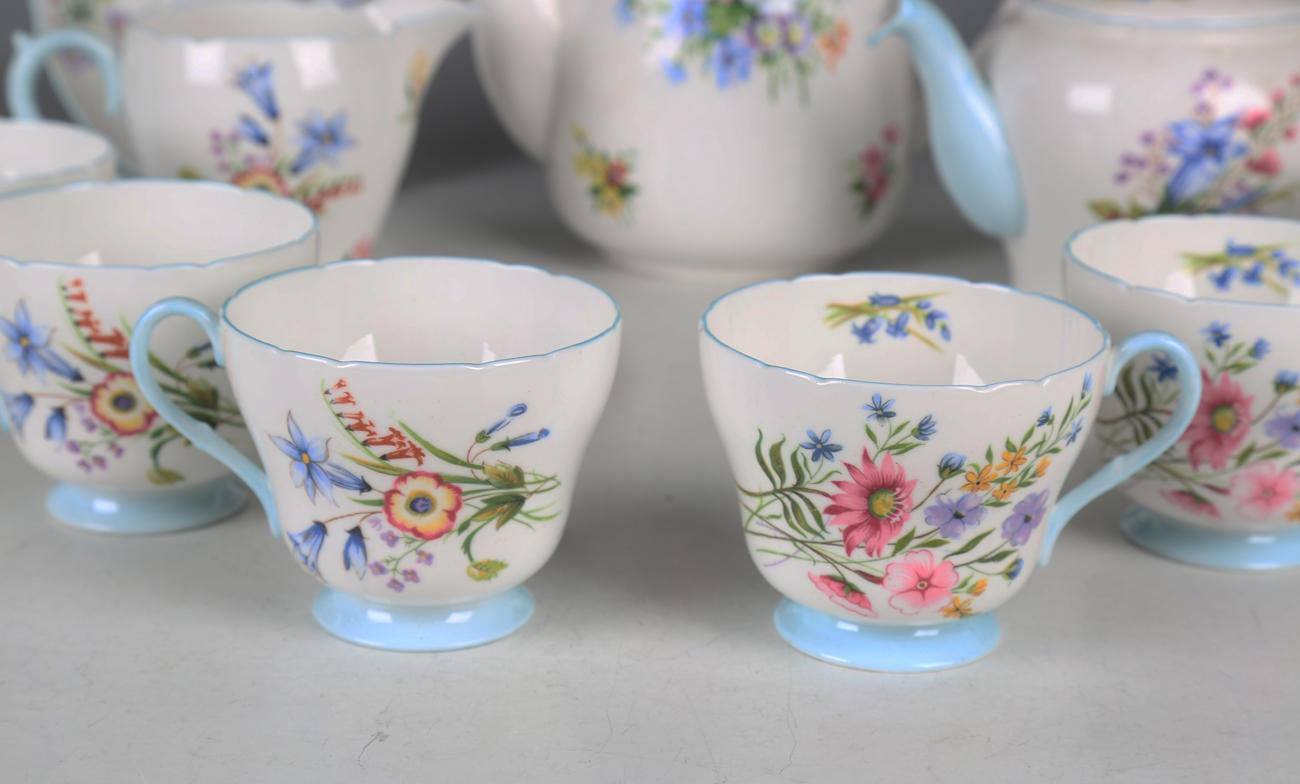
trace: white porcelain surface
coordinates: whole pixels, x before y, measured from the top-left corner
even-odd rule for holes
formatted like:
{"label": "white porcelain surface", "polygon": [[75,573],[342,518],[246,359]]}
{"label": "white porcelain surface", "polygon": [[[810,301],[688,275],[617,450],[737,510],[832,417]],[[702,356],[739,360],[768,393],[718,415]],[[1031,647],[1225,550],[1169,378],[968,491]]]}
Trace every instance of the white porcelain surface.
{"label": "white porcelain surface", "polygon": [[109,180],[116,176],[116,156],[109,142],[96,133],[64,123],[37,121],[0,120],[0,194],[36,187],[52,186],[87,180]]}
{"label": "white porcelain surface", "polygon": [[[215,306],[238,287],[267,274],[317,262],[317,236],[313,215],[298,203],[221,184],[122,179],[112,183],[84,183],[11,195],[0,200],[0,321],[5,352],[0,361],[0,388],[19,449],[30,463],[50,477],[78,484],[146,491],[186,487],[226,475],[224,467],[177,438],[140,396],[128,364],[128,340],[135,321],[155,300],[184,295]],[[212,367],[212,353],[198,328],[178,322],[160,334],[153,351],[166,370],[158,376],[189,409],[217,421],[217,432],[250,454],[252,446],[224,374]]]}
{"label": "white porcelain surface", "polygon": [[[1300,517],[1300,313],[1300,221],[1224,216],[1168,216],[1096,226],[1079,233],[1066,251],[1066,293],[1070,302],[1094,314],[1117,340],[1140,330],[1157,328],[1169,332],[1194,349],[1201,361],[1204,389],[1198,414],[1182,440],[1124,489],[1127,496],[1143,506],[1181,522],[1215,530],[1264,531],[1294,527]],[[1118,395],[1104,404],[1095,435],[1106,455],[1125,452],[1144,439],[1148,427],[1162,420],[1179,393],[1179,377],[1156,355],[1131,365],[1129,382],[1121,381]]]}

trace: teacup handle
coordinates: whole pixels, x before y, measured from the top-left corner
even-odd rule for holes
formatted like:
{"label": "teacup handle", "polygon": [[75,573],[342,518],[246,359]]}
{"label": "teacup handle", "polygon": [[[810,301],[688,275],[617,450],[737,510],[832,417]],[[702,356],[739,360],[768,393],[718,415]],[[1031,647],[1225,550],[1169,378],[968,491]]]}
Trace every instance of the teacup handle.
{"label": "teacup handle", "polygon": [[100,39],[78,30],[60,29],[32,37],[21,31],[15,32],[12,38],[14,53],[6,73],[9,111],[12,117],[22,119],[41,119],[42,115],[35,97],[38,79],[45,60],[51,55],[62,50],[77,50],[89,55],[103,74],[105,85],[105,109],[111,115],[117,115],[120,105],[120,80],[117,59],[111,47]]}
{"label": "teacup handle", "polygon": [[202,451],[210,455],[228,467],[255,492],[266,513],[271,532],[276,538],[281,535],[269,479],[263,470],[221,437],[209,426],[186,414],[165,395],[155,377],[149,361],[149,348],[154,330],[161,321],[172,316],[185,316],[198,323],[205,331],[212,345],[215,363],[224,368],[224,353],[220,338],[220,320],[213,311],[198,301],[184,297],[171,297],[154,304],[140,318],[133,331],[130,346],[130,365],[137,384],[150,404],[170,425]]}
{"label": "teacup handle", "polygon": [[1135,334],[1124,340],[1117,348],[1104,389],[1104,395],[1112,395],[1123,367],[1138,355],[1151,351],[1161,351],[1169,356],[1178,370],[1182,385],[1179,402],[1172,416],[1152,437],[1132,451],[1115,458],[1065,496],[1059,500],[1049,519],[1045,540],[1038,562],[1040,568],[1048,564],[1055,543],[1063,528],[1078,511],[1104,493],[1122,483],[1161,455],[1181,437],[1195,415],[1202,392],[1201,372],[1193,353],[1167,332],[1147,331]]}

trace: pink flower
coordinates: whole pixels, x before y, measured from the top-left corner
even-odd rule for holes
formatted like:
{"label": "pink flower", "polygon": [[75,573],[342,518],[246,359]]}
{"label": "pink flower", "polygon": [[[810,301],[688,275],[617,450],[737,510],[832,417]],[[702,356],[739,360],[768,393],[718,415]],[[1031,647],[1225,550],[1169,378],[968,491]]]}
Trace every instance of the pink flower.
{"label": "pink flower", "polygon": [[1252,130],[1271,119],[1272,115],[1271,109],[1264,107],[1254,107],[1246,111],[1241,117],[1238,123],[1241,127],[1248,130]]}
{"label": "pink flower", "polygon": [[1194,470],[1200,470],[1201,462],[1208,460],[1213,470],[1224,470],[1230,456],[1241,444],[1249,432],[1253,396],[1244,395],[1242,387],[1231,379],[1227,372],[1222,373],[1217,383],[1212,381],[1206,372],[1202,369],[1203,393],[1196,416],[1179,442],[1190,442],[1188,454]]}
{"label": "pink flower", "polygon": [[883,133],[883,137],[886,143],[892,146],[894,144],[899,140],[900,132],[896,125],[890,124],[885,127]]}
{"label": "pink flower", "polygon": [[1268,176],[1275,176],[1281,172],[1283,165],[1281,157],[1275,149],[1268,149],[1256,157],[1248,159],[1246,166],[1253,171]]}
{"label": "pink flower", "polygon": [[1229,495],[1238,501],[1238,511],[1254,519],[1265,519],[1292,502],[1300,489],[1300,478],[1290,471],[1279,469],[1274,463],[1260,463],[1233,476]]}
{"label": "pink flower", "polygon": [[887,567],[883,585],[894,594],[889,601],[890,605],[906,615],[914,615],[923,610],[934,608],[944,604],[952,598],[951,589],[959,581],[956,569],[951,562],[945,561],[936,565],[933,554],[926,549],[907,553],[901,562],[890,563]]}
{"label": "pink flower", "polygon": [[1221,514],[1216,506],[1207,500],[1193,493],[1183,490],[1170,491],[1161,489],[1160,495],[1168,502],[1177,507],[1189,512],[1214,519],[1221,519]]}
{"label": "pink flower", "polygon": [[858,545],[863,545],[868,556],[877,557],[886,543],[895,537],[908,519],[914,503],[910,496],[918,480],[907,481],[904,469],[895,465],[891,455],[887,453],[879,468],[871,459],[868,451],[864,447],[862,470],[845,461],[845,466],[852,481],[834,481],[835,485],[844,492],[834,495],[832,501],[823,511],[834,516],[830,521],[831,525],[844,526],[843,537],[846,554],[851,556]]}
{"label": "pink flower", "polygon": [[808,576],[817,587],[828,596],[833,603],[855,613],[871,618],[877,618],[878,614],[873,610],[870,601],[867,596],[842,579],[834,576],[819,575],[809,571]]}

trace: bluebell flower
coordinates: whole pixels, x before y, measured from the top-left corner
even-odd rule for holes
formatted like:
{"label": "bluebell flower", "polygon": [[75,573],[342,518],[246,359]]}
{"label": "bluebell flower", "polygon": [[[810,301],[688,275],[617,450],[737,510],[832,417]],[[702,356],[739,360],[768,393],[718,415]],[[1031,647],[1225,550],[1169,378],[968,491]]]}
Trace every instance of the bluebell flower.
{"label": "bluebell flower", "polygon": [[373,490],[366,479],[357,475],[337,464],[332,462],[327,462],[322,464],[323,469],[332,484],[344,490],[357,492],[363,494]]}
{"label": "bluebell flower", "polygon": [[1257,247],[1252,245],[1237,243],[1231,238],[1229,238],[1224,249],[1229,256],[1246,257],[1255,255],[1258,251]]}
{"label": "bluebell flower", "polygon": [[819,438],[813,430],[807,430],[808,442],[801,443],[801,447],[812,451],[811,462],[817,462],[824,458],[830,463],[835,461],[834,453],[842,450],[842,445],[828,443],[833,433],[829,430],[825,430]]}
{"label": "bluebell flower", "polygon": [[1013,545],[1018,547],[1023,546],[1027,543],[1033,531],[1042,523],[1047,511],[1047,502],[1050,491],[1044,490],[1037,493],[1030,494],[1013,507],[1013,514],[1004,521],[1002,528],[1003,536]]}
{"label": "bluebell flower", "polygon": [[254,102],[266,117],[273,121],[279,119],[279,110],[274,91],[273,82],[273,63],[269,61],[259,64],[253,62],[239,71],[236,78],[237,84]]}
{"label": "bluebell flower", "polygon": [[1082,394],[1086,396],[1091,392],[1093,379],[1091,373],[1085,373],[1082,385]]}
{"label": "bluebell flower", "polygon": [[1167,354],[1160,352],[1153,354],[1152,359],[1153,364],[1146,370],[1156,374],[1158,382],[1163,382],[1169,380],[1177,379],[1178,375],[1178,369]]}
{"label": "bluebell flower", "polygon": [[292,173],[299,174],[313,167],[322,159],[335,163],[339,154],[346,149],[355,145],[355,140],[348,136],[346,130],[346,110],[341,110],[328,120],[313,109],[306,120],[298,122],[301,134],[298,140],[300,152],[292,167]]}
{"label": "bluebell flower", "polygon": [[688,78],[688,74],[685,68],[678,62],[674,60],[666,59],[663,63],[663,68],[665,76],[670,84],[679,84],[683,82]]}
{"label": "bluebell flower", "polygon": [[238,123],[238,131],[241,137],[249,141],[262,146],[268,145],[270,141],[269,137],[257,122],[252,118],[245,114],[240,116]]}
{"label": "bluebell flower", "polygon": [[904,312],[898,315],[895,321],[891,322],[887,321],[886,333],[898,339],[905,339],[908,335],[907,325],[910,319],[910,313]]}
{"label": "bluebell flower", "polygon": [[726,88],[734,84],[747,81],[750,76],[753,60],[753,51],[738,37],[732,36],[719,42],[715,47],[711,61],[711,65],[716,75],[716,80],[718,88]]}
{"label": "bluebell flower", "polygon": [[980,496],[974,493],[966,493],[955,498],[949,498],[953,493],[945,493],[937,498],[935,504],[927,508],[925,514],[927,524],[938,528],[941,535],[950,540],[957,540],[969,530],[977,527],[987,514]]}
{"label": "bluebell flower", "polygon": [[673,0],[673,4],[664,18],[664,30],[667,35],[687,38],[706,35],[709,31],[709,25],[707,16],[708,4],[707,0]]}
{"label": "bluebell flower", "polygon": [[953,452],[945,455],[940,462],[938,468],[939,474],[942,479],[948,479],[961,473],[964,469],[966,462],[966,456]]}
{"label": "bluebell flower", "polygon": [[1300,374],[1291,371],[1283,370],[1277,373],[1274,380],[1274,387],[1278,395],[1284,394],[1293,390],[1300,386]]}
{"label": "bluebell flower", "polygon": [[947,318],[947,314],[944,312],[936,309],[934,310],[930,310],[926,313],[925,322],[927,329],[933,330],[940,320]]}
{"label": "bluebell flower", "polygon": [[328,460],[328,440],[324,438],[306,439],[291,412],[287,418],[289,440],[272,435],[272,439],[279,449],[292,460],[291,467],[291,476],[295,487],[303,487],[313,502],[318,491],[332,503],[336,503],[332,492],[333,482],[324,465]]}
{"label": "bluebell flower", "polygon": [[928,300],[921,300],[916,303],[916,307],[921,310],[926,310],[931,308],[932,303]]}
{"label": "bluebell flower", "polygon": [[1050,405],[1040,416],[1037,421],[1037,427],[1043,427],[1049,424],[1052,419],[1052,408]]}
{"label": "bluebell flower", "polygon": [[21,374],[26,375],[29,370],[33,370],[43,383],[46,371],[75,382],[84,380],[79,372],[51,350],[48,345],[52,336],[52,328],[33,326],[24,300],[20,300],[17,305],[13,322],[0,316],[0,332],[10,341],[6,347],[6,358],[17,363]]}
{"label": "bluebell flower", "polygon": [[868,411],[867,421],[877,420],[880,424],[884,424],[886,420],[895,417],[897,413],[890,410],[895,402],[893,399],[886,401],[882,401],[882,396],[878,393],[874,393],[872,403],[863,406],[864,410]]}
{"label": "bluebell flower", "polygon": [[891,307],[901,304],[901,300],[898,296],[892,295],[873,294],[870,298],[870,304],[875,307]]}
{"label": "bluebell flower", "polygon": [[0,393],[13,431],[21,435],[24,423],[34,407],[34,399],[29,393],[22,393],[12,395],[5,393]]}
{"label": "bluebell flower", "polygon": [[484,431],[484,436],[489,436],[501,430],[517,417],[527,412],[527,404],[518,404],[510,409],[504,418],[495,423]]}
{"label": "bluebell flower", "polygon": [[1248,351],[1248,355],[1255,359],[1261,359],[1267,355],[1271,349],[1269,342],[1263,338],[1259,338]]}
{"label": "bluebell flower", "polygon": [[1242,273],[1242,281],[1249,285],[1257,286],[1262,284],[1262,276],[1265,269],[1265,265],[1261,262],[1255,264],[1248,270]]}
{"label": "bluebell flower", "polygon": [[1211,271],[1207,275],[1212,284],[1220,291],[1228,291],[1235,276],[1237,271],[1236,267],[1227,267],[1217,272]]}
{"label": "bluebell flower", "polygon": [[1081,419],[1077,419],[1070,427],[1066,440],[1067,445],[1073,444],[1080,434],[1082,429]]}
{"label": "bluebell flower", "polygon": [[922,419],[912,431],[912,435],[920,441],[928,441],[930,437],[937,432],[937,425],[932,416],[927,414]]}
{"label": "bluebell flower", "polygon": [[1231,336],[1228,331],[1230,327],[1230,324],[1213,321],[1209,327],[1201,330],[1203,334],[1207,335],[1207,342],[1213,343],[1215,347],[1222,347],[1227,341],[1231,340]]}
{"label": "bluebell flower", "polygon": [[348,531],[348,538],[343,549],[343,562],[346,570],[354,571],[360,579],[364,577],[367,561],[367,554],[364,537],[360,527],[356,526]]}
{"label": "bluebell flower", "polygon": [[322,546],[328,531],[324,524],[314,520],[312,524],[305,530],[297,534],[289,534],[294,553],[311,572],[319,574],[317,563]]}
{"label": "bluebell flower", "polygon": [[67,425],[66,412],[63,407],[57,407],[52,410],[46,422],[44,433],[46,440],[60,443],[66,440],[67,434]]}
{"label": "bluebell flower", "polygon": [[494,451],[509,450],[515,447],[531,444],[541,440],[549,436],[551,432],[548,428],[544,428],[535,432],[512,438],[494,445],[490,448]]}
{"label": "bluebell flower", "polygon": [[946,323],[940,326],[940,335],[944,341],[951,341],[951,333],[948,325]]}
{"label": "bluebell flower", "polygon": [[1277,440],[1283,448],[1290,450],[1300,448],[1300,408],[1291,414],[1278,413],[1265,424],[1265,431],[1268,436]]}
{"label": "bluebell flower", "polygon": [[851,325],[850,329],[853,335],[857,337],[860,344],[865,343],[871,344],[875,342],[875,338],[885,321],[879,317],[873,317],[859,325]]}
{"label": "bluebell flower", "polygon": [[1300,270],[1300,262],[1290,258],[1282,250],[1274,250],[1271,255],[1278,263],[1278,271],[1281,276],[1288,277]]}
{"label": "bluebell flower", "polygon": [[1008,581],[1012,581],[1020,575],[1023,569],[1024,563],[1023,558],[1017,558],[1003,571],[1003,575]]}
{"label": "bluebell flower", "polygon": [[1246,153],[1246,145],[1232,140],[1237,121],[1236,114],[1218,119],[1207,127],[1197,120],[1187,120],[1171,123],[1170,128],[1172,135],[1168,150],[1183,160],[1168,183],[1168,198],[1173,205],[1178,205],[1208,189],[1220,175],[1227,162]]}

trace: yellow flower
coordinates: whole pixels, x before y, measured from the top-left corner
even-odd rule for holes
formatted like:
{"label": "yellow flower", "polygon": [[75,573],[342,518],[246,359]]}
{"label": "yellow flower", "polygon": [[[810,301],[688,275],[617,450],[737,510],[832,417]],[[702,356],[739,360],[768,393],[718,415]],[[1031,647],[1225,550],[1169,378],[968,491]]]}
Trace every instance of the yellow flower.
{"label": "yellow flower", "polygon": [[1026,461],[1025,453],[1026,447],[1022,447],[1014,453],[1003,451],[1002,456],[1003,462],[997,466],[997,470],[1005,475],[1008,475],[1020,469]]}
{"label": "yellow flower", "polygon": [[122,436],[132,436],[148,430],[158,415],[141,394],[132,375],[128,373],[115,372],[106,376],[102,382],[93,388],[90,398],[91,411],[94,417],[116,434]]}
{"label": "yellow flower", "polygon": [[965,476],[967,483],[962,486],[962,490],[975,493],[983,493],[991,488],[991,480],[998,476],[991,466],[986,466],[977,474],[973,471],[968,471]]}
{"label": "yellow flower", "polygon": [[599,186],[605,182],[607,177],[606,164],[602,156],[587,150],[581,150],[573,155],[573,166],[575,173],[587,180],[594,186]]}
{"label": "yellow flower", "polygon": [[987,578],[982,578],[971,587],[970,592],[971,596],[978,596],[982,594],[987,586],[988,581]]}
{"label": "yellow flower", "polygon": [[1042,477],[1046,472],[1051,462],[1050,457],[1044,457],[1042,461],[1039,464],[1035,472],[1035,477]]}
{"label": "yellow flower", "polygon": [[969,616],[975,614],[971,609],[971,600],[954,597],[952,603],[943,607],[942,612],[945,618],[953,619],[957,619]]}
{"label": "yellow flower", "polygon": [[1005,501],[1019,489],[1018,482],[1012,481],[1003,483],[993,490],[994,497],[999,501]]}
{"label": "yellow flower", "polygon": [[461,488],[457,485],[444,482],[440,474],[421,471],[413,471],[398,478],[384,496],[384,513],[389,523],[395,528],[427,541],[436,540],[450,532],[463,505]]}
{"label": "yellow flower", "polygon": [[429,78],[432,72],[433,63],[423,46],[418,46],[408,66],[408,76],[413,97],[417,99],[423,95],[429,83]]}
{"label": "yellow flower", "polygon": [[613,186],[604,186],[599,189],[599,194],[597,198],[599,210],[604,213],[615,217],[619,216],[623,213],[626,203],[621,191]]}

